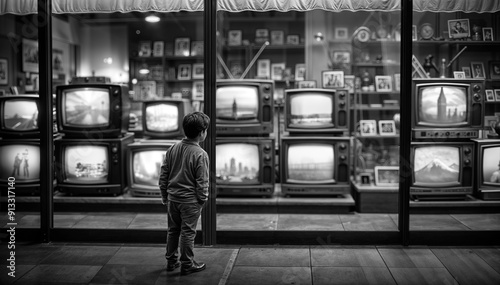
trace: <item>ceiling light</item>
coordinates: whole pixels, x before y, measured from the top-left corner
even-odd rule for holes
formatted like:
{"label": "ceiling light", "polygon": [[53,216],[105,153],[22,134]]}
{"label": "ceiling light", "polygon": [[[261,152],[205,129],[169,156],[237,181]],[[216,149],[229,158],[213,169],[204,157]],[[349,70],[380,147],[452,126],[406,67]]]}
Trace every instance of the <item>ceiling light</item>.
{"label": "ceiling light", "polygon": [[154,15],[150,15],[145,18],[146,21],[151,23],[155,23],[160,21],[160,18],[158,16]]}

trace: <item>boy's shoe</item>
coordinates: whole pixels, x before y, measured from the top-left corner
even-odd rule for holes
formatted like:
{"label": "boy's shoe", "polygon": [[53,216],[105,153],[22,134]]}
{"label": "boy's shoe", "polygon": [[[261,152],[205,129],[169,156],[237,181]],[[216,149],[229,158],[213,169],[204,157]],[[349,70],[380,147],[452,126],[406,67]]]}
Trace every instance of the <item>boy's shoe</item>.
{"label": "boy's shoe", "polygon": [[172,271],[179,267],[180,267],[181,263],[178,261],[175,263],[168,263],[167,266],[166,270],[168,271]]}
{"label": "boy's shoe", "polygon": [[194,262],[193,263],[190,268],[189,266],[188,268],[181,267],[181,275],[185,275],[201,271],[205,269],[206,269],[206,264],[202,263],[198,263]]}

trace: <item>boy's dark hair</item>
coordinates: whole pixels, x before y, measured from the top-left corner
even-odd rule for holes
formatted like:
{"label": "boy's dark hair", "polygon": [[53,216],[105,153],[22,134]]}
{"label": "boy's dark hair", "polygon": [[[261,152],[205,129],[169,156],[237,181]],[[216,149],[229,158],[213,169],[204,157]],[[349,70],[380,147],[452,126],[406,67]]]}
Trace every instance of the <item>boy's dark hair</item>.
{"label": "boy's dark hair", "polygon": [[201,112],[194,112],[187,114],[183,119],[183,127],[184,133],[188,138],[193,139],[197,137],[200,133],[201,132],[207,129],[210,123],[210,118],[205,114]]}

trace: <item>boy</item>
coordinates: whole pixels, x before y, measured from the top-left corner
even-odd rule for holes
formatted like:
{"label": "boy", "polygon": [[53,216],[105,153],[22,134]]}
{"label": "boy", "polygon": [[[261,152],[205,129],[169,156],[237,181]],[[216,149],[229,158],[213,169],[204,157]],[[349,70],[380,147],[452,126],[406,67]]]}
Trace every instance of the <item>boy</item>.
{"label": "boy", "polygon": [[[168,149],[161,168],[159,183],[163,205],[167,205],[168,219],[168,227],[166,253],[167,265],[167,271],[172,271],[181,266],[181,275],[184,275],[204,270],[207,266],[203,263],[197,263],[194,259],[193,249],[197,223],[203,206],[208,198],[209,172],[209,159],[207,153],[200,147],[199,143],[205,140],[210,120],[208,116],[200,112],[193,112],[185,116],[183,120],[183,127],[185,138]],[[180,238],[180,262],[178,256],[179,236]]]}

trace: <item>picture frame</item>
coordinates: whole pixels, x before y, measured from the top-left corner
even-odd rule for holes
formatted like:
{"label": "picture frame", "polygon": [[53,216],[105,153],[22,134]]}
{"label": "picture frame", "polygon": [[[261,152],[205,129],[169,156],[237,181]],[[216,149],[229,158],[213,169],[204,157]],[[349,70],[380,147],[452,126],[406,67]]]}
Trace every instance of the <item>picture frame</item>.
{"label": "picture frame", "polygon": [[351,73],[351,52],[349,51],[340,51],[336,50],[338,51],[332,51],[331,53],[332,69],[339,69],[343,70],[347,74]]}
{"label": "picture frame", "polygon": [[299,35],[287,35],[286,40],[286,44],[293,45],[298,45],[300,44],[300,40]]}
{"label": "picture frame", "polygon": [[484,66],[483,62],[481,62],[471,61],[470,64],[471,66],[472,78],[486,78],[485,75],[486,75]]}
{"label": "picture frame", "polygon": [[192,92],[192,100],[204,101],[204,81],[202,80],[195,80],[197,81],[193,81]]}
{"label": "picture frame", "polygon": [[500,61],[489,61],[489,73],[490,79],[500,79]]}
{"label": "picture frame", "polygon": [[495,99],[495,101],[500,102],[500,89],[494,89]]}
{"label": "picture frame", "polygon": [[353,75],[344,75],[344,88],[348,90],[350,94],[351,93],[354,93],[355,89],[354,87],[355,83],[355,76]]}
{"label": "picture frame", "polygon": [[38,41],[31,40],[27,39],[22,39],[22,68],[24,72],[34,72],[38,73],[39,72],[39,68],[38,45]]}
{"label": "picture frame", "polygon": [[388,75],[376,75],[375,78],[375,88],[377,92],[388,92],[392,91],[392,76]]}
{"label": "picture frame", "polygon": [[266,79],[270,78],[270,69],[271,63],[270,59],[261,59],[257,61],[257,77],[261,78]]}
{"label": "picture frame", "polygon": [[192,68],[192,79],[203,79],[204,77],[204,63],[193,63]]}
{"label": "picture frame", "polygon": [[191,46],[191,56],[203,56],[204,52],[204,41],[192,41]]}
{"label": "picture frame", "polygon": [[349,38],[348,35],[348,28],[346,27],[336,27],[334,30],[334,39],[341,40],[345,40]]}
{"label": "picture frame", "polygon": [[461,68],[462,70],[465,74],[465,78],[472,78],[471,68],[468,66],[464,66]]}
{"label": "picture frame", "polygon": [[394,90],[398,92],[401,91],[401,74],[399,73],[395,73],[394,76]]}
{"label": "picture frame", "polygon": [[6,85],[8,84],[9,76],[9,68],[8,59],[4,58],[0,58],[0,85]]}
{"label": "picture frame", "polygon": [[271,30],[270,34],[271,36],[271,45],[283,45],[284,43],[284,31],[282,30]]}
{"label": "picture frame", "polygon": [[396,130],[395,121],[393,120],[379,120],[378,123],[379,131],[379,135],[384,136],[392,136],[396,135]]}
{"label": "picture frame", "polygon": [[494,41],[493,27],[483,27],[482,29],[483,37],[483,41]]}
{"label": "picture frame", "polygon": [[178,80],[190,80],[191,78],[191,64],[179,64],[178,68],[177,77]]}
{"label": "picture frame", "polygon": [[470,37],[470,24],[469,19],[455,19],[451,20],[448,20],[448,31],[450,39],[461,39]]}
{"label": "picture frame", "polygon": [[184,38],[176,38],[175,40],[174,55],[177,56],[189,56],[190,54],[190,38],[182,37]]}
{"label": "picture frame", "polygon": [[412,41],[417,41],[418,39],[418,34],[417,27],[416,25],[412,25]]}
{"label": "picture frame", "polygon": [[375,185],[378,186],[390,186],[397,187],[399,184],[399,167],[397,166],[375,166],[374,170],[375,178]]}
{"label": "picture frame", "polygon": [[138,81],[134,86],[134,100],[138,101],[143,100],[149,100],[154,99],[156,91],[157,91],[156,81]]}
{"label": "picture frame", "polygon": [[377,131],[376,120],[360,120],[360,132],[361,136],[373,136],[377,135]]}
{"label": "picture frame", "polygon": [[298,81],[295,83],[295,87],[299,89],[310,88],[317,88],[317,84],[316,80],[301,80],[303,81]]}
{"label": "picture frame", "polygon": [[271,66],[271,79],[274,80],[282,80],[283,78],[283,73],[285,69],[285,64],[284,62],[282,63],[272,63]]}
{"label": "picture frame", "polygon": [[0,89],[0,97],[3,96],[7,95],[6,94],[6,90],[2,89]]}
{"label": "picture frame", "polygon": [[486,134],[493,133],[495,133],[494,128],[498,121],[498,117],[496,116],[485,116],[484,119],[484,129],[486,132]]}
{"label": "picture frame", "polygon": [[228,46],[238,46],[242,45],[242,31],[240,30],[230,30],[228,31],[227,42]]}
{"label": "picture frame", "polygon": [[258,43],[263,43],[269,40],[269,30],[267,29],[256,29],[255,32],[255,42]]}
{"label": "picture frame", "polygon": [[340,70],[329,70],[327,71],[322,71],[322,88],[332,89],[333,88],[343,88],[344,86],[344,71]]}
{"label": "picture frame", "polygon": [[363,185],[370,185],[371,183],[371,177],[372,177],[370,173],[360,173],[360,183]]}
{"label": "picture frame", "polygon": [[454,71],[453,74],[455,79],[465,79],[466,77],[465,72],[463,71]]}
{"label": "picture frame", "polygon": [[195,99],[192,103],[192,110],[196,112],[202,111],[201,110],[201,102],[196,100]]}
{"label": "picture frame", "polygon": [[59,49],[53,49],[52,52],[52,67],[53,73],[60,74],[64,73],[63,62],[63,51]]}
{"label": "picture frame", "polygon": [[304,63],[300,63],[295,65],[295,80],[298,81],[305,80],[306,74],[306,68]]}
{"label": "picture frame", "polygon": [[32,91],[39,91],[39,74],[37,73],[31,73],[30,75],[30,79],[33,87]]}
{"label": "picture frame", "polygon": [[151,41],[140,41],[139,43],[139,47],[138,56],[141,57],[150,57],[152,52],[151,49]]}
{"label": "picture frame", "polygon": [[496,101],[493,89],[486,89],[485,91],[486,101],[488,102],[492,102]]}
{"label": "picture frame", "polygon": [[154,41],[153,44],[153,57],[160,57],[164,56],[164,42],[162,41]]}
{"label": "picture frame", "polygon": [[180,92],[172,92],[171,95],[172,99],[179,100],[183,99],[182,98],[182,93]]}

